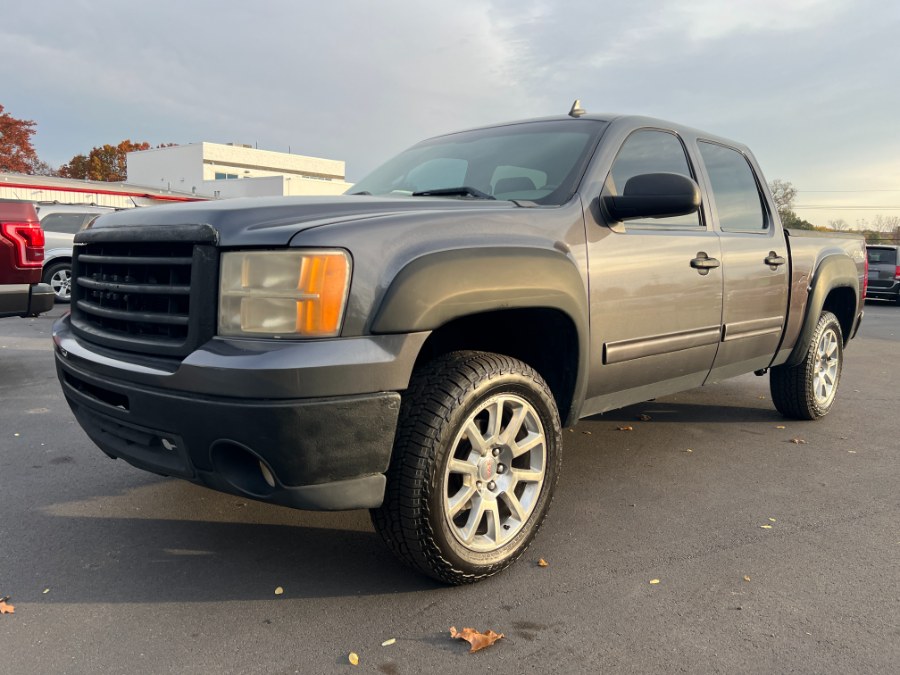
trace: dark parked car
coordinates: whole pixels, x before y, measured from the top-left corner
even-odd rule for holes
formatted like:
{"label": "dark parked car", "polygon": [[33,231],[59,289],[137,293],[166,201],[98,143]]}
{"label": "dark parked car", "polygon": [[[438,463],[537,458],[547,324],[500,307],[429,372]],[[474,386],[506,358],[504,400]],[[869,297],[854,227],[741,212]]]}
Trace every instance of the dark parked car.
{"label": "dark parked car", "polygon": [[892,300],[900,304],[900,261],[898,261],[898,245],[867,245],[867,252],[869,268],[867,297]]}

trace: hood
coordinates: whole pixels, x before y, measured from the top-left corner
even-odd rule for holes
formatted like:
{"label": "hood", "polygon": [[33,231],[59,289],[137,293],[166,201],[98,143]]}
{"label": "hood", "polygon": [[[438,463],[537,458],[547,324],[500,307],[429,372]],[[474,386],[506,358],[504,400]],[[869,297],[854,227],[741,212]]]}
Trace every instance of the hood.
{"label": "hood", "polygon": [[304,230],[334,223],[355,221],[398,214],[471,211],[488,210],[493,212],[520,208],[510,201],[502,201],[423,197],[392,198],[342,195],[331,197],[286,197],[242,198],[138,208],[107,214],[98,218],[90,229],[92,239],[102,236],[100,232],[106,229],[122,229],[133,226],[154,226],[209,225],[217,232],[219,246],[270,246],[287,245],[293,236]]}

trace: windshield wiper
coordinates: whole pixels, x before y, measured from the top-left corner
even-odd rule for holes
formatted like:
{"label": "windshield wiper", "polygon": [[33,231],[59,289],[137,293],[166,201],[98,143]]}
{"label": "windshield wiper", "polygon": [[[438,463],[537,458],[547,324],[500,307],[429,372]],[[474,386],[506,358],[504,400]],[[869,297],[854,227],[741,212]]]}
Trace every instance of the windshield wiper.
{"label": "windshield wiper", "polygon": [[481,199],[487,199],[494,200],[495,197],[472,187],[464,186],[458,187],[433,189],[415,192],[411,193],[413,197],[424,196],[460,196]]}
{"label": "windshield wiper", "polygon": [[360,195],[361,196],[371,196],[371,193],[367,191],[360,191],[358,192],[349,193],[351,197],[352,196]]}

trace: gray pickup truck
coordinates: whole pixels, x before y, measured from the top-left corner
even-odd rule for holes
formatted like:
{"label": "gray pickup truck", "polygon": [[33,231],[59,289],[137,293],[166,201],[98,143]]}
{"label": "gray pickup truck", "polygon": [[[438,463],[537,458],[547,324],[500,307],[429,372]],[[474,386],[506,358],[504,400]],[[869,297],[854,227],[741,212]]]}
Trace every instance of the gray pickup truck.
{"label": "gray pickup truck", "polygon": [[105,453],[152,472],[184,478],[224,492],[301,509],[370,509],[375,527],[392,550],[410,566],[449,584],[473,582],[504,569],[524,552],[547,512],[561,467],[561,427],[584,417],[748,372],[769,373],[774,405],[789,418],[816,419],[834,405],[844,347],[860,326],[866,277],[863,239],[785,232],[754,156],[740,144],[668,122],[632,116],[573,115],[486,127],[426,140],[389,161],[341,197],[240,199],[105,214],[75,238],[71,313],[55,323],[54,338],[59,381],[78,422]]}

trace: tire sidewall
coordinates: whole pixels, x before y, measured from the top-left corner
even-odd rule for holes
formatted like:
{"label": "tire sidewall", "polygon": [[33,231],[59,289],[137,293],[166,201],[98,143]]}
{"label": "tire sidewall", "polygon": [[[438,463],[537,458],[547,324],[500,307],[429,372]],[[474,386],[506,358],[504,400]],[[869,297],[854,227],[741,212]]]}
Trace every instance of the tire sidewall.
{"label": "tire sidewall", "polygon": [[[834,404],[841,377],[843,364],[843,337],[840,323],[835,315],[829,312],[823,312],[812,337],[806,359],[805,388],[809,406],[816,418],[824,416],[830,411]],[[815,394],[814,385],[818,346],[823,336],[829,329],[833,330],[837,339],[837,348],[838,360],[836,378],[834,385],[834,394],[826,405],[820,404]]]}
{"label": "tire sidewall", "polygon": [[[548,395],[545,384],[542,390],[529,375],[513,372],[500,373],[477,380],[461,397],[462,404],[454,409],[441,429],[435,449],[435,460],[431,465],[431,474],[427,479],[428,492],[425,501],[429,521],[432,525],[432,535],[443,556],[452,567],[467,573],[478,574],[490,573],[497,566],[503,567],[511,563],[522,553],[536,533],[546,514],[559,473],[561,458],[561,430],[555,403]],[[475,410],[487,400],[499,394],[513,394],[526,400],[535,410],[543,427],[546,445],[545,474],[540,494],[534,509],[521,529],[511,540],[496,550],[488,552],[476,552],[465,547],[452,532],[443,511],[444,481],[454,443],[461,430],[461,426]]]}

